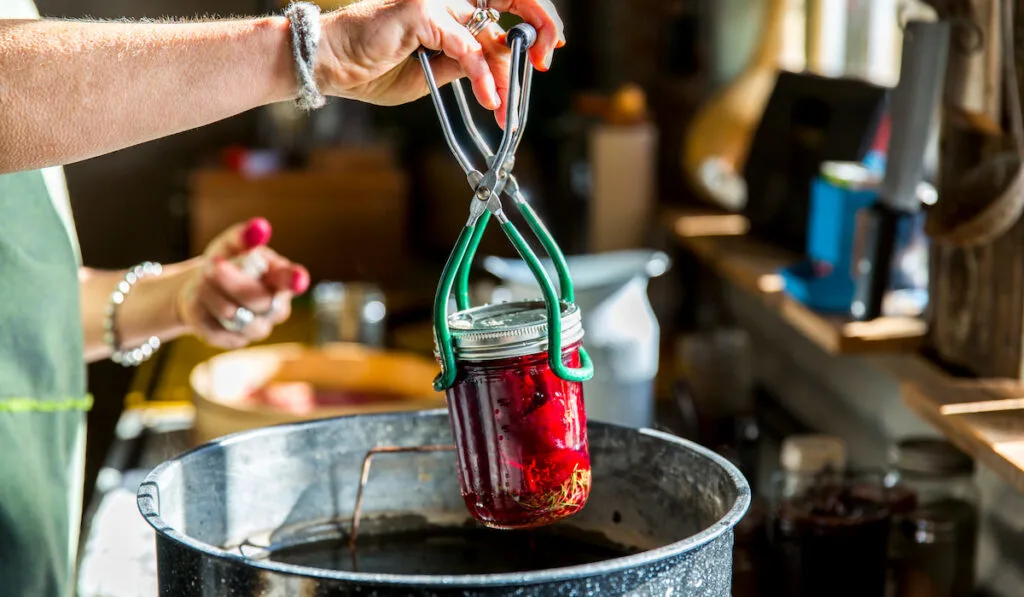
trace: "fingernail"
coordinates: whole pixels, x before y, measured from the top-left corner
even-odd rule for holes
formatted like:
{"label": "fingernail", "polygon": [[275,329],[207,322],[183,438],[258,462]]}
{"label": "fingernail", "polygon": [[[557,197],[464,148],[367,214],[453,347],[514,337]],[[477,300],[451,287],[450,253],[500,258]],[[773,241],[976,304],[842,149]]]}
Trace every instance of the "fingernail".
{"label": "fingernail", "polygon": [[546,55],[543,61],[543,69],[541,70],[547,71],[549,70],[551,65],[552,59],[552,54],[547,54],[549,55]]}
{"label": "fingernail", "polygon": [[308,289],[310,282],[310,278],[308,272],[304,269],[297,269],[293,271],[291,282],[291,289],[294,294],[303,294]]}
{"label": "fingernail", "polygon": [[254,218],[247,223],[243,233],[243,242],[248,249],[267,244],[272,234],[272,229],[270,223],[264,218]]}

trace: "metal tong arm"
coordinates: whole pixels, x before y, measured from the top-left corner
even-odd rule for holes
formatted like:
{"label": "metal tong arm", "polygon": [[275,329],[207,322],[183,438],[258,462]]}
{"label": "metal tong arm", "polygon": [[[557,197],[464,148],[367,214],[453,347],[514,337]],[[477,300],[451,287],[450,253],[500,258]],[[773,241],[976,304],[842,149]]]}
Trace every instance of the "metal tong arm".
{"label": "metal tong arm", "polygon": [[[475,191],[469,218],[447,262],[435,297],[434,312],[435,330],[442,370],[433,383],[437,391],[449,388],[455,382],[455,362],[448,323],[447,305],[458,276],[459,286],[456,301],[459,309],[468,308],[468,274],[477,248],[491,213],[495,214],[504,232],[533,273],[544,295],[549,325],[549,364],[557,376],[570,381],[585,381],[593,376],[592,361],[584,349],[580,349],[581,368],[570,368],[563,362],[561,336],[561,303],[547,274],[537,256],[502,210],[499,197],[503,193],[509,194],[556,265],[564,300],[574,302],[572,283],[563,254],[532,208],[526,203],[511,173],[514,160],[513,156],[521,141],[527,114],[533,67],[524,57],[525,51],[536,41],[536,32],[530,25],[520,24],[508,33],[508,42],[512,50],[512,59],[505,128],[497,153],[493,154],[476,127],[469,111],[468,103],[460,85],[454,85],[459,110],[474,142],[489,163],[488,171],[482,175],[475,169],[456,139],[431,68],[429,50],[420,50],[419,57],[446,141]],[[522,85],[519,80],[521,65],[524,71]]]}
{"label": "metal tong arm", "polygon": [[[533,208],[525,199],[515,178],[511,173],[512,165],[508,164],[508,180],[503,194],[513,201],[531,229],[538,238],[552,262],[559,280],[561,300],[567,303],[575,303],[574,288],[569,268],[564,254]],[[480,218],[461,265],[455,287],[457,305],[460,310],[469,308],[469,276],[478,246],[489,219],[489,214],[485,213]],[[454,80],[453,87],[457,104],[470,136],[480,153],[493,163],[494,154],[474,122],[466,96],[460,82]],[[524,78],[519,120],[520,132],[524,128],[527,120],[533,70],[528,62]],[[513,144],[513,157],[522,137],[521,132]]]}

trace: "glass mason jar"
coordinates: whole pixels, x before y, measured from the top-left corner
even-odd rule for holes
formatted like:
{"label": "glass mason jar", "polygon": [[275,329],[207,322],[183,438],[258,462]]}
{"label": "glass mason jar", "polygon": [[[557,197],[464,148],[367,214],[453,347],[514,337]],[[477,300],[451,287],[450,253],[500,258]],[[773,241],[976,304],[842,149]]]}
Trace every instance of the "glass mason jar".
{"label": "glass mason jar", "polygon": [[312,292],[316,325],[315,344],[319,346],[336,342],[357,343],[373,347],[384,347],[387,309],[385,295],[381,289],[372,284],[352,282],[320,282]]}
{"label": "glass mason jar", "polygon": [[976,546],[979,522],[978,491],[974,481],[974,461],[944,439],[910,438],[900,442],[893,452],[887,484],[914,496],[915,506],[895,519],[893,554],[897,596],[926,595],[933,597],[954,597],[972,594],[974,587]]}
{"label": "glass mason jar", "polygon": [[[462,497],[475,519],[492,528],[513,529],[540,526],[572,515],[582,509],[590,495],[591,475],[582,382],[569,382],[557,377],[548,365],[546,310],[542,301],[525,301],[479,307],[456,313],[449,318],[457,369],[455,384],[447,391],[447,402],[459,465]],[[583,329],[580,311],[576,305],[562,305],[563,363],[578,368]]]}
{"label": "glass mason jar", "polygon": [[837,471],[828,469],[817,472],[782,471],[773,477],[773,520],[769,531],[774,555],[773,594],[797,597],[827,595],[834,597],[881,597],[885,596],[890,517],[884,484],[884,473]]}

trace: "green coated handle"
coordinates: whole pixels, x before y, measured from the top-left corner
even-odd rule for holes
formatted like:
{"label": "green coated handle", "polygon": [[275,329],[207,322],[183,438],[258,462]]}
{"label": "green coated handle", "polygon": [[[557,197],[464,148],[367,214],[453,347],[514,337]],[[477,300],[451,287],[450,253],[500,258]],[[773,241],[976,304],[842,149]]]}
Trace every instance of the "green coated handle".
{"label": "green coated handle", "polygon": [[[538,238],[554,265],[559,281],[560,297],[556,293],[548,274],[534,252],[511,221],[506,220],[501,226],[506,235],[530,269],[540,286],[547,308],[549,347],[549,364],[557,376],[568,381],[587,381],[593,377],[593,363],[585,348],[580,348],[581,366],[577,369],[566,366],[561,359],[562,350],[561,333],[561,303],[575,303],[574,289],[568,265],[563,253],[532,207],[524,201],[517,201],[517,206],[530,228]],[[490,214],[485,212],[478,220],[462,253],[461,262],[457,269],[455,288],[457,308],[463,310],[470,308],[469,291],[469,276],[479,244],[490,218]],[[443,301],[435,304],[435,309],[445,309],[437,313],[446,313],[447,296],[445,292]],[[441,330],[450,343],[450,336],[446,319]],[[459,251],[463,240],[461,235],[455,251]],[[442,285],[438,292],[444,292],[446,287]],[[443,381],[447,379],[443,375],[438,378]]]}
{"label": "green coated handle", "polygon": [[561,300],[568,303],[575,303],[574,288],[567,261],[563,253],[532,207],[524,201],[518,201],[517,206],[530,228],[538,238],[553,263],[558,276],[561,293]]}
{"label": "green coated handle", "polygon": [[580,352],[581,366],[577,368],[570,368],[562,361],[562,337],[561,304],[548,275],[540,261],[511,221],[507,220],[500,225],[517,251],[524,260],[538,281],[545,300],[548,324],[548,359],[550,367],[558,377],[571,382],[583,382],[593,377],[593,365],[588,353],[581,345]]}
{"label": "green coated handle", "polygon": [[456,299],[457,307],[460,311],[465,310],[470,308],[469,284],[469,278],[477,250],[480,242],[490,218],[490,212],[484,212],[477,221],[474,233],[468,245],[462,262],[459,268],[456,284]]}
{"label": "green coated handle", "polygon": [[435,297],[434,308],[434,326],[441,364],[441,371],[435,379],[433,384],[435,391],[443,391],[451,387],[455,381],[456,371],[455,360],[448,320],[448,300],[451,294],[459,268],[463,263],[466,252],[473,239],[475,230],[481,227],[478,220],[477,225],[467,224],[461,233],[443,271]]}

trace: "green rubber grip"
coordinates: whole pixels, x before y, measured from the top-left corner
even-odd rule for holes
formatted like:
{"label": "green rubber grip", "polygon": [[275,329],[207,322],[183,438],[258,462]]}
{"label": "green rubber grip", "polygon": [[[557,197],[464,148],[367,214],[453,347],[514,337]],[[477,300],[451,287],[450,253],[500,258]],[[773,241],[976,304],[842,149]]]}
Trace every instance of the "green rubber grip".
{"label": "green rubber grip", "polygon": [[455,283],[458,271],[462,264],[468,247],[472,241],[475,230],[479,225],[467,225],[461,233],[443,271],[435,297],[434,306],[434,325],[440,356],[441,371],[432,383],[436,391],[444,391],[451,387],[455,381],[456,373],[455,358],[448,321],[448,301]]}
{"label": "green rubber grip", "polygon": [[550,279],[541,262],[511,221],[506,220],[501,226],[517,251],[527,264],[537,280],[545,299],[548,323],[548,364],[558,377],[571,382],[582,382],[593,378],[593,363],[584,348],[580,348],[581,367],[577,368],[567,367],[562,360],[562,341],[561,302],[556,294]]}
{"label": "green rubber grip", "polygon": [[459,268],[455,287],[457,308],[461,311],[470,308],[469,283],[469,279],[476,253],[482,237],[485,231],[491,215],[489,212],[484,212],[479,218],[475,226],[475,230]]}

